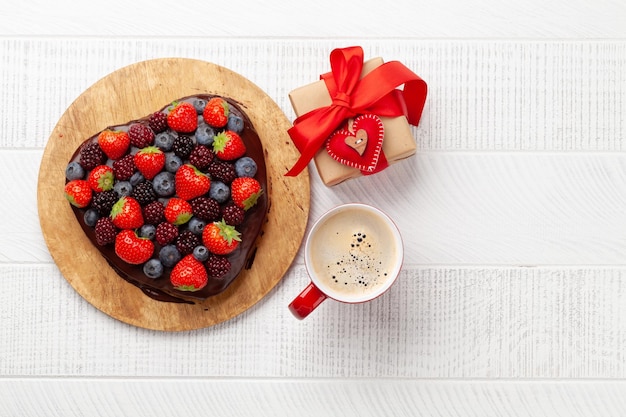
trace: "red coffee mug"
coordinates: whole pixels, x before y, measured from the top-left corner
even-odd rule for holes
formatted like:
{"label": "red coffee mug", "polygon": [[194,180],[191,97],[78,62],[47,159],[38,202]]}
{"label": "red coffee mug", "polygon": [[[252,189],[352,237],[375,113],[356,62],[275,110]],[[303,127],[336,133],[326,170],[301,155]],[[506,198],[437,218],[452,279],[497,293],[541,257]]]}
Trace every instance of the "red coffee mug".
{"label": "red coffee mug", "polygon": [[401,234],[393,220],[379,209],[362,203],[349,203],[335,207],[327,212],[315,222],[305,241],[304,255],[306,268],[311,281],[289,305],[289,309],[296,318],[304,319],[324,301],[329,298],[343,303],[361,303],[375,299],[387,291],[394,283],[402,267],[404,251]]}

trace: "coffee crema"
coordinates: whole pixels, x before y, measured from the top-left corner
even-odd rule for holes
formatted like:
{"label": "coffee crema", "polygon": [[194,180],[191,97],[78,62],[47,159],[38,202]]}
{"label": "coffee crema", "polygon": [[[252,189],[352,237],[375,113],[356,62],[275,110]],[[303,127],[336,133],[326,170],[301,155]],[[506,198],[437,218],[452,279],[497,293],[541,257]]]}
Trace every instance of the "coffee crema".
{"label": "coffee crema", "polygon": [[401,257],[398,238],[391,227],[381,216],[367,209],[339,211],[318,224],[309,241],[310,272],[315,275],[320,289],[332,297],[348,301],[355,300],[378,293],[388,284],[389,280],[394,280],[401,262]]}

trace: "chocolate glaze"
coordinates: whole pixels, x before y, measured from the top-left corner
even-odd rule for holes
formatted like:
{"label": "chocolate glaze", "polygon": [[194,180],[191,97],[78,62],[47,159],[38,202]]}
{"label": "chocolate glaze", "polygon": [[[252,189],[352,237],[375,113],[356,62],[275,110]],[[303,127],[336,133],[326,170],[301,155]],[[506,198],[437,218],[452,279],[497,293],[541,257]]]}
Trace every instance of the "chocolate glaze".
{"label": "chocolate glaze", "polygon": [[[244,119],[244,131],[240,134],[246,146],[246,155],[254,159],[258,168],[255,177],[260,183],[264,191],[253,208],[247,211],[244,223],[236,228],[241,234],[242,241],[236,250],[227,256],[232,265],[230,272],[219,279],[209,278],[208,284],[200,290],[192,292],[176,290],[171,284],[169,279],[171,268],[165,268],[164,274],[158,279],[150,279],[142,272],[143,265],[130,265],[121,260],[115,253],[113,245],[99,246],[96,242],[94,229],[85,224],[83,219],[86,209],[81,209],[71,206],[74,213],[82,228],[92,243],[101,253],[114,270],[125,280],[141,289],[148,296],[158,301],[182,303],[195,303],[222,292],[234,281],[244,268],[248,269],[252,268],[258,241],[262,235],[262,229],[268,209],[267,176],[263,148],[258,135],[248,117],[241,108],[239,103],[229,98],[222,97],[230,103],[230,110]],[[70,161],[78,161],[81,147],[86,144],[97,140],[98,133],[83,142],[75,152]],[[141,119],[131,121],[123,125],[111,126],[107,129],[122,130],[128,130],[129,124],[137,122],[146,122],[147,116]],[[208,101],[214,95],[199,94],[182,98],[175,101],[190,101],[194,98],[199,97]],[[160,246],[155,240],[155,251],[153,257],[158,257]],[[167,108],[169,104],[161,109]]]}

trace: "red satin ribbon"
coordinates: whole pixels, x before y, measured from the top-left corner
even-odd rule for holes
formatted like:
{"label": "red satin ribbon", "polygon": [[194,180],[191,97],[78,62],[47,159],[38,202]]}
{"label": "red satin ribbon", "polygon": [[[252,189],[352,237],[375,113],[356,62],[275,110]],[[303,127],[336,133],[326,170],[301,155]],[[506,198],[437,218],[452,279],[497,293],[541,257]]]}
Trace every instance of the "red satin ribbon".
{"label": "red satin ribbon", "polygon": [[[346,48],[333,50],[330,55],[331,72],[324,74],[320,77],[325,83],[332,101],[331,105],[315,109],[297,118],[288,132],[294,144],[301,154],[294,166],[287,172],[286,176],[297,176],[308,164],[330,135],[344,121],[359,114],[370,113],[380,116],[395,117],[405,115],[410,125],[418,126],[427,95],[427,85],[422,79],[398,61],[391,61],[381,65],[360,79],[364,55],[361,47],[355,46]],[[396,89],[404,84],[403,90]]]}

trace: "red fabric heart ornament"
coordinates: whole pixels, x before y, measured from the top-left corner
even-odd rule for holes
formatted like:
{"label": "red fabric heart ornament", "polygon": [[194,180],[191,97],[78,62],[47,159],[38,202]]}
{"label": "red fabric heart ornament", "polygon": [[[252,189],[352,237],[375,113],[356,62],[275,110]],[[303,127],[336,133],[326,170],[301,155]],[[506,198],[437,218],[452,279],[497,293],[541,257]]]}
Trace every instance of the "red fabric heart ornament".
{"label": "red fabric heart ornament", "polygon": [[384,134],[384,127],[382,122],[378,116],[371,114],[364,114],[357,117],[347,126],[336,131],[329,137],[326,143],[326,150],[332,158],[341,163],[360,170],[365,173],[372,173],[376,169],[382,154],[382,146]]}

